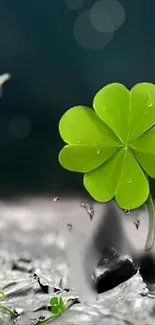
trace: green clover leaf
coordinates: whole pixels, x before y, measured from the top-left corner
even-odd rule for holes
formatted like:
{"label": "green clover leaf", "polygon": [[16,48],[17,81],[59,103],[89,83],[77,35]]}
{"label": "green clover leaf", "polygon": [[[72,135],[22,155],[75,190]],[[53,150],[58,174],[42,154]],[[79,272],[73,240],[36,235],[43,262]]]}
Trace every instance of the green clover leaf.
{"label": "green clover leaf", "polygon": [[52,311],[53,315],[58,315],[60,313],[60,309],[59,306],[52,306],[51,309],[51,313]]}
{"label": "green clover leaf", "polygon": [[84,106],[77,106],[70,109],[62,116],[59,125],[59,131],[62,138],[67,145],[59,152],[59,162],[65,168],[71,171],[80,172],[84,173],[84,177],[83,182],[86,189],[95,200],[99,202],[107,202],[114,198],[120,208],[131,210],[139,207],[147,200],[150,190],[147,175],[155,179],[155,85],[150,83],[140,83],[135,85],[130,91],[123,85],[119,83],[112,83],[101,89],[96,95],[93,101],[93,106],[94,110]]}
{"label": "green clover leaf", "polygon": [[60,313],[59,302],[59,300],[57,296],[53,297],[52,297],[50,301],[51,309],[51,313],[52,311],[53,315],[56,315]]}
{"label": "green clover leaf", "polygon": [[55,296],[51,298],[50,301],[50,305],[53,306],[58,306],[59,304],[59,300],[57,296]]}
{"label": "green clover leaf", "polygon": [[66,309],[65,304],[61,296],[60,298],[59,306],[61,310],[62,315],[64,312],[65,314]]}

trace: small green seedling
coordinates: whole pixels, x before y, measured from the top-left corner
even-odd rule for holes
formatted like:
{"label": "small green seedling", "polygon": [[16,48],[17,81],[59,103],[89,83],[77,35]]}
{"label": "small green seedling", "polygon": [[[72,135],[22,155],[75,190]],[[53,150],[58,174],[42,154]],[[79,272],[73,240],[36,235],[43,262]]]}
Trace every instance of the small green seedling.
{"label": "small green seedling", "polygon": [[55,297],[51,298],[50,302],[51,308],[51,312],[55,315],[57,315],[61,313],[62,315],[66,310],[66,308],[63,300],[61,296],[59,299],[56,295]]}
{"label": "small green seedling", "polygon": [[105,203],[115,198],[116,202],[120,208],[130,211],[139,207],[147,201],[149,206],[150,220],[149,232],[146,245],[146,249],[151,249],[153,245],[155,234],[154,230],[155,214],[149,183],[149,177],[155,178],[155,84],[143,82],[135,85],[130,91],[123,85],[119,83],[113,83],[106,86],[97,93],[93,101],[93,105],[94,111],[90,108],[83,106],[75,106],[68,110],[62,117],[59,124],[59,130],[61,137],[67,145],[65,145],[59,154],[59,162],[65,168],[71,171],[84,173],[83,183],[86,189],[89,193],[96,201]]}
{"label": "small green seedling", "polygon": [[67,302],[70,300],[70,304],[69,302],[66,306],[62,297],[55,296],[50,299],[51,311],[50,315],[47,317],[41,316],[37,319],[37,323],[35,324],[41,324],[46,323],[53,320],[57,317],[61,316],[63,314],[73,305],[78,302],[78,298],[75,298],[67,299],[66,303]]}
{"label": "small green seedling", "polygon": [[[5,300],[5,295],[2,289],[1,291],[0,289],[0,309],[2,309],[8,312],[13,318],[17,318],[18,314],[15,310],[15,309],[9,307],[3,303],[3,305],[1,302]],[[0,324],[4,323],[3,322],[3,317],[1,313],[0,315]]]}
{"label": "small green seedling", "polygon": [[56,296],[54,297],[52,297],[50,301],[51,309],[51,313],[48,317],[44,318],[46,317],[41,317],[37,320],[37,324],[42,324],[52,320],[64,313],[67,309],[65,306],[65,304],[61,296],[60,298]]}

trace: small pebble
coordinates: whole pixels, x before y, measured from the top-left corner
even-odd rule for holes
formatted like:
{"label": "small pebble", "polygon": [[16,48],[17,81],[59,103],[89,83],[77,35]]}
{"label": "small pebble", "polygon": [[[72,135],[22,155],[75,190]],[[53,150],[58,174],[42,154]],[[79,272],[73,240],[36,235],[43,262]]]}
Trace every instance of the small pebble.
{"label": "small pebble", "polygon": [[103,255],[102,259],[101,260],[94,271],[93,276],[92,274],[92,279],[98,293],[102,293],[103,292],[111,289],[124,282],[133,276],[137,271],[131,260],[130,260],[125,256],[122,255],[112,247],[111,248],[105,249],[104,250],[102,255]]}

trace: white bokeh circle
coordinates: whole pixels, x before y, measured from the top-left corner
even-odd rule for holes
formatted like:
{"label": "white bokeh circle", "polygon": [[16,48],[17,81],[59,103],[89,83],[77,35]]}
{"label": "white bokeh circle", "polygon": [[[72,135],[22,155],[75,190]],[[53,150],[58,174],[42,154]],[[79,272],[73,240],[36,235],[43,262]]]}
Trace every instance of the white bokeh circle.
{"label": "white bokeh circle", "polygon": [[21,116],[17,116],[10,120],[9,125],[9,133],[14,137],[18,139],[25,139],[23,138],[29,137],[28,136],[30,132],[32,127],[32,123],[31,122],[27,117],[20,115]]}
{"label": "white bokeh circle", "polygon": [[101,32],[105,32],[110,33],[114,32],[119,29],[124,22],[125,20],[125,12],[124,8],[120,3],[119,1],[115,0],[98,0],[92,7],[90,11],[90,20],[92,24],[95,29]]}
{"label": "white bokeh circle", "polygon": [[72,10],[76,10],[80,9],[83,5],[83,0],[66,0],[66,4],[68,8]]}
{"label": "white bokeh circle", "polygon": [[86,10],[80,14],[76,20],[74,24],[73,31],[74,36],[76,40],[79,45],[86,49],[95,50],[103,49],[113,38],[113,33],[102,33],[96,30],[93,26],[90,20],[90,10]]}

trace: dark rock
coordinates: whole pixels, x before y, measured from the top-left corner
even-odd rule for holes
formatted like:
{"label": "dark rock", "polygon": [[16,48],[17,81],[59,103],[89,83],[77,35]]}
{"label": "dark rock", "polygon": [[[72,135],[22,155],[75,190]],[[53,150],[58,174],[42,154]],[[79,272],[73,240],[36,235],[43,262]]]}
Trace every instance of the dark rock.
{"label": "dark rock", "polygon": [[146,255],[142,257],[140,265],[140,270],[139,270],[142,277],[145,283],[146,282],[150,282],[155,283],[155,258],[150,254],[146,254]]}
{"label": "dark rock", "polygon": [[98,293],[102,293],[103,292],[111,289],[117,286],[121,283],[127,280],[133,276],[137,271],[135,267],[132,262],[126,256],[122,256],[113,248],[108,248],[110,249],[105,249],[103,252],[103,257],[97,266],[97,267],[94,272],[92,277],[96,288]]}
{"label": "dark rock", "polygon": [[139,270],[144,282],[145,282],[148,290],[148,297],[155,299],[155,258],[150,254],[148,254],[142,257],[141,262],[140,270]]}

